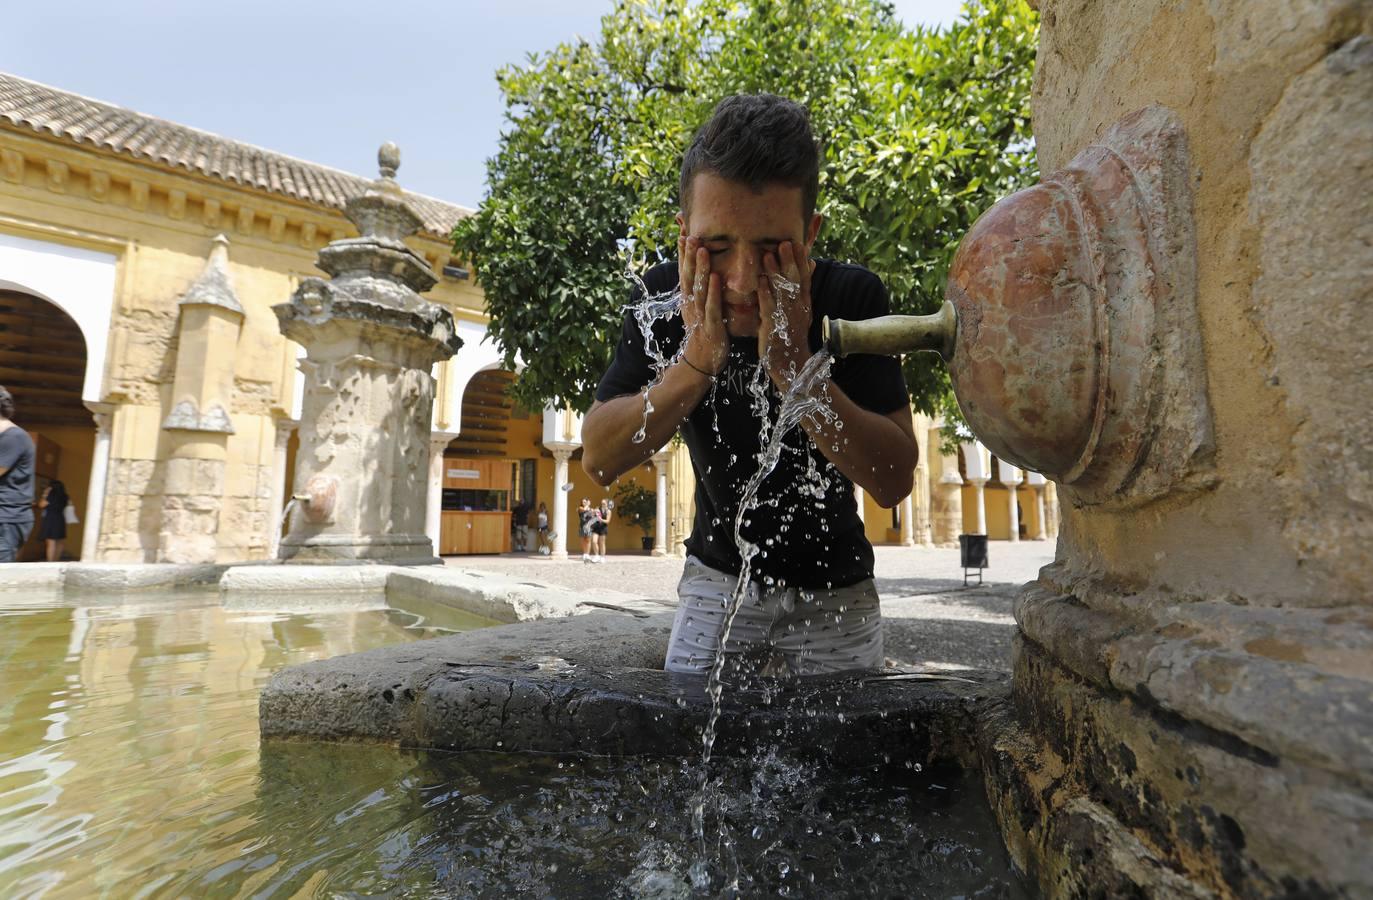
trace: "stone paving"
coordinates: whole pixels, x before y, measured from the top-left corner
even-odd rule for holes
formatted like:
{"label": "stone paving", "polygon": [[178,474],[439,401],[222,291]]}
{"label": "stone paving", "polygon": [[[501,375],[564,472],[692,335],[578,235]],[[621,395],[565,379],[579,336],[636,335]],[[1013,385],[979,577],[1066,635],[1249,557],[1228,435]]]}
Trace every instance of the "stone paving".
{"label": "stone paving", "polygon": [[[984,572],[984,584],[963,586],[957,550],[881,546],[876,548],[875,582],[882,600],[887,656],[893,663],[951,669],[970,668],[1009,670],[1009,646],[1015,625],[1011,615],[1011,602],[1020,585],[1036,579],[1039,568],[1053,560],[1054,543],[1027,540],[1014,544],[998,541],[989,546],[990,567]],[[578,556],[562,562],[520,553],[501,556],[451,557],[445,560],[448,567],[501,574],[555,585],[591,596],[601,594],[612,600],[626,595],[674,607],[682,562],[680,558],[659,558],[635,554],[611,554],[603,564],[584,564]]]}

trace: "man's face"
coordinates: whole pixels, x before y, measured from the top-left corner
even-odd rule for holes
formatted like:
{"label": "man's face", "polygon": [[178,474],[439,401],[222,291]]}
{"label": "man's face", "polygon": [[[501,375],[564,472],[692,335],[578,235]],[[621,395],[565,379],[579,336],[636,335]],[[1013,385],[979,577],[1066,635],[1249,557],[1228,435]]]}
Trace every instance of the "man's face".
{"label": "man's face", "polygon": [[755,337],[759,330],[758,279],[764,274],[763,255],[770,252],[775,254],[781,241],[791,241],[804,250],[807,258],[819,230],[821,217],[814,214],[808,223],[802,215],[802,188],[770,183],[757,192],[746,184],[725,179],[711,172],[701,172],[692,179],[689,212],[677,217],[682,236],[695,236],[710,253],[712,271],[720,275],[723,289],[723,316],[728,333],[734,337]]}

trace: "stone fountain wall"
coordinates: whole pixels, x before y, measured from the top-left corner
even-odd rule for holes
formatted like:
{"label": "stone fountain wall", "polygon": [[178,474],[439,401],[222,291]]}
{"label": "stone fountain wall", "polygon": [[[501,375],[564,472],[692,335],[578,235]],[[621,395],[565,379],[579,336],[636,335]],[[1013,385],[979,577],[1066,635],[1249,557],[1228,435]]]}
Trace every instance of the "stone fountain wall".
{"label": "stone fountain wall", "polygon": [[1048,894],[1130,891],[1191,896],[1373,896],[1373,507],[1373,186],[1373,3],[1288,0],[1043,0],[1033,117],[1042,171],[1057,170],[1121,119],[1149,105],[1170,109],[1185,133],[1189,155],[1196,308],[1212,422],[1192,477],[1160,496],[1137,504],[1083,503],[1064,489],[1058,561],[1018,600],[1013,728],[998,740],[990,756],[992,796],[1014,854]]}

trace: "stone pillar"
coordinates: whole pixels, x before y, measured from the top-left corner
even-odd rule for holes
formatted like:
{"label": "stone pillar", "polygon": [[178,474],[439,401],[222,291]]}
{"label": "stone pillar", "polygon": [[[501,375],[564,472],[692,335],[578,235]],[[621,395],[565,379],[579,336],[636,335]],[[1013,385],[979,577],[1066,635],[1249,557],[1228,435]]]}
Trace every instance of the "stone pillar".
{"label": "stone pillar", "polygon": [[931,449],[930,480],[930,514],[931,540],[935,547],[958,547],[958,536],[963,530],[962,486],[964,481],[959,473],[957,453],[945,453],[942,444],[942,422],[937,421],[928,429],[928,444]]}
{"label": "stone pillar", "polygon": [[865,512],[865,493],[863,489],[855,484],[853,487],[853,495],[856,505],[858,517],[862,522],[866,523]]}
{"label": "stone pillar", "polygon": [[671,555],[679,557],[685,556],[685,542],[694,526],[695,477],[689,454],[684,444],[677,444],[671,451],[670,464],[669,491],[670,495],[669,512],[670,523],[668,548]]}
{"label": "stone pillar", "polygon": [[901,503],[900,524],[900,544],[907,547],[914,546],[916,542],[914,537],[915,531],[913,520],[914,516],[915,504],[912,496],[908,495]]}
{"label": "stone pillar", "polygon": [[441,555],[442,494],[444,475],[444,452],[449,444],[458,435],[454,432],[436,431],[430,434],[430,461],[426,497],[426,508],[425,531],[430,540],[436,555]]}
{"label": "stone pillar", "polygon": [[558,447],[549,447],[555,461],[554,478],[554,504],[551,527],[552,535],[550,559],[567,559],[568,505],[568,491],[564,488],[568,483],[568,467],[570,458],[574,448]]}
{"label": "stone pillar", "polygon": [[274,307],[282,333],[304,347],[304,388],[293,494],[309,495],[302,514],[291,516],[291,528],[279,547],[282,560],[313,563],[342,562],[433,563],[439,561],[426,527],[435,362],[451,357],[461,345],[450,312],[418,296],[437,282],[426,259],[404,243],[423,223],[394,180],[400,152],[388,143],[379,152],[381,177],[344,207],[361,236],[334,241],[320,250],[317,265],[333,279],[306,278],[288,302]]}
{"label": "stone pillar", "polygon": [[287,493],[288,488],[286,480],[288,458],[287,454],[290,437],[300,423],[295,419],[278,419],[275,423],[273,470],[273,486],[268,518],[268,558],[273,559],[277,558],[287,508],[290,502]]}
{"label": "stone pillar", "polygon": [[1035,540],[1046,540],[1048,536],[1048,527],[1046,517],[1046,509],[1044,495],[1047,482],[1042,474],[1035,472],[1025,472],[1025,484],[1033,489],[1035,498],[1035,509],[1036,525],[1035,530],[1031,537]]}
{"label": "stone pillar", "polygon": [[651,458],[654,466],[656,479],[656,494],[655,538],[652,556],[668,556],[667,544],[669,524],[668,507],[668,466],[672,452],[662,449]]}
{"label": "stone pillar", "polygon": [[974,486],[976,521],[976,529],[973,533],[987,535],[984,487],[991,479],[990,454],[980,442],[970,441],[961,445],[968,482]]}
{"label": "stone pillar", "polygon": [[998,459],[999,477],[1000,482],[1007,488],[1008,496],[1008,514],[1010,525],[1009,541],[1019,542],[1019,524],[1020,520],[1017,493],[1017,489],[1023,480],[1023,472],[1018,468],[1011,465],[1004,460]]}
{"label": "stone pillar", "polygon": [[169,452],[166,465],[157,561],[186,564],[217,562],[221,507],[224,496],[228,437],[235,432],[229,415],[234,389],[235,352],[245,313],[236,296],[228,268],[228,239],[222,234],[215,237],[206,266],[179,302],[178,345],[172,395],[174,406],[161,427],[168,433]]}
{"label": "stone pillar", "polygon": [[88,405],[92,412],[96,427],[96,433],[86,505],[84,516],[81,561],[93,561],[98,559],[99,543],[110,458],[110,446],[113,411],[112,405],[92,403]]}
{"label": "stone pillar", "polygon": [[1045,520],[1045,530],[1046,538],[1050,540],[1056,540],[1058,536],[1060,516],[1057,495],[1057,487],[1053,481],[1047,481],[1042,489],[1041,499],[1044,504]]}

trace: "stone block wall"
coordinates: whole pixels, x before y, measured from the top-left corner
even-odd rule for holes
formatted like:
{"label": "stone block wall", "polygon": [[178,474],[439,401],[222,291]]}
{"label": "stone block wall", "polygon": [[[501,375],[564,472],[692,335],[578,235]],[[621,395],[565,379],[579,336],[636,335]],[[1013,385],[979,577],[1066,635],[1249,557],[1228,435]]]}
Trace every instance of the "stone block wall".
{"label": "stone block wall", "polygon": [[1065,556],[1075,572],[1103,568],[1137,588],[1203,596],[1233,592],[1250,603],[1330,605],[1373,603],[1373,448],[1369,402],[1373,380],[1366,358],[1373,334],[1367,303],[1373,222],[1368,189],[1373,141],[1373,8],[1366,2],[1219,0],[1204,2],[1045,0],[1033,103],[1041,169],[1059,168],[1113,122],[1151,103],[1171,108],[1184,125],[1192,159],[1199,311],[1215,430],[1214,489],[1200,496],[1171,497],[1150,515],[1064,508]]}
{"label": "stone block wall", "polygon": [[1013,854],[1048,895],[1365,896],[1373,893],[1373,649],[1373,366],[1368,274],[1373,267],[1373,3],[1303,0],[1043,0],[1033,108],[1041,169],[1059,168],[1113,124],[1147,105],[1168,107],[1183,125],[1188,146],[1195,248],[1196,300],[1215,447],[1204,478],[1140,506],[1063,506],[1058,560],[1018,597],[1013,722],[989,754],[989,789]]}

